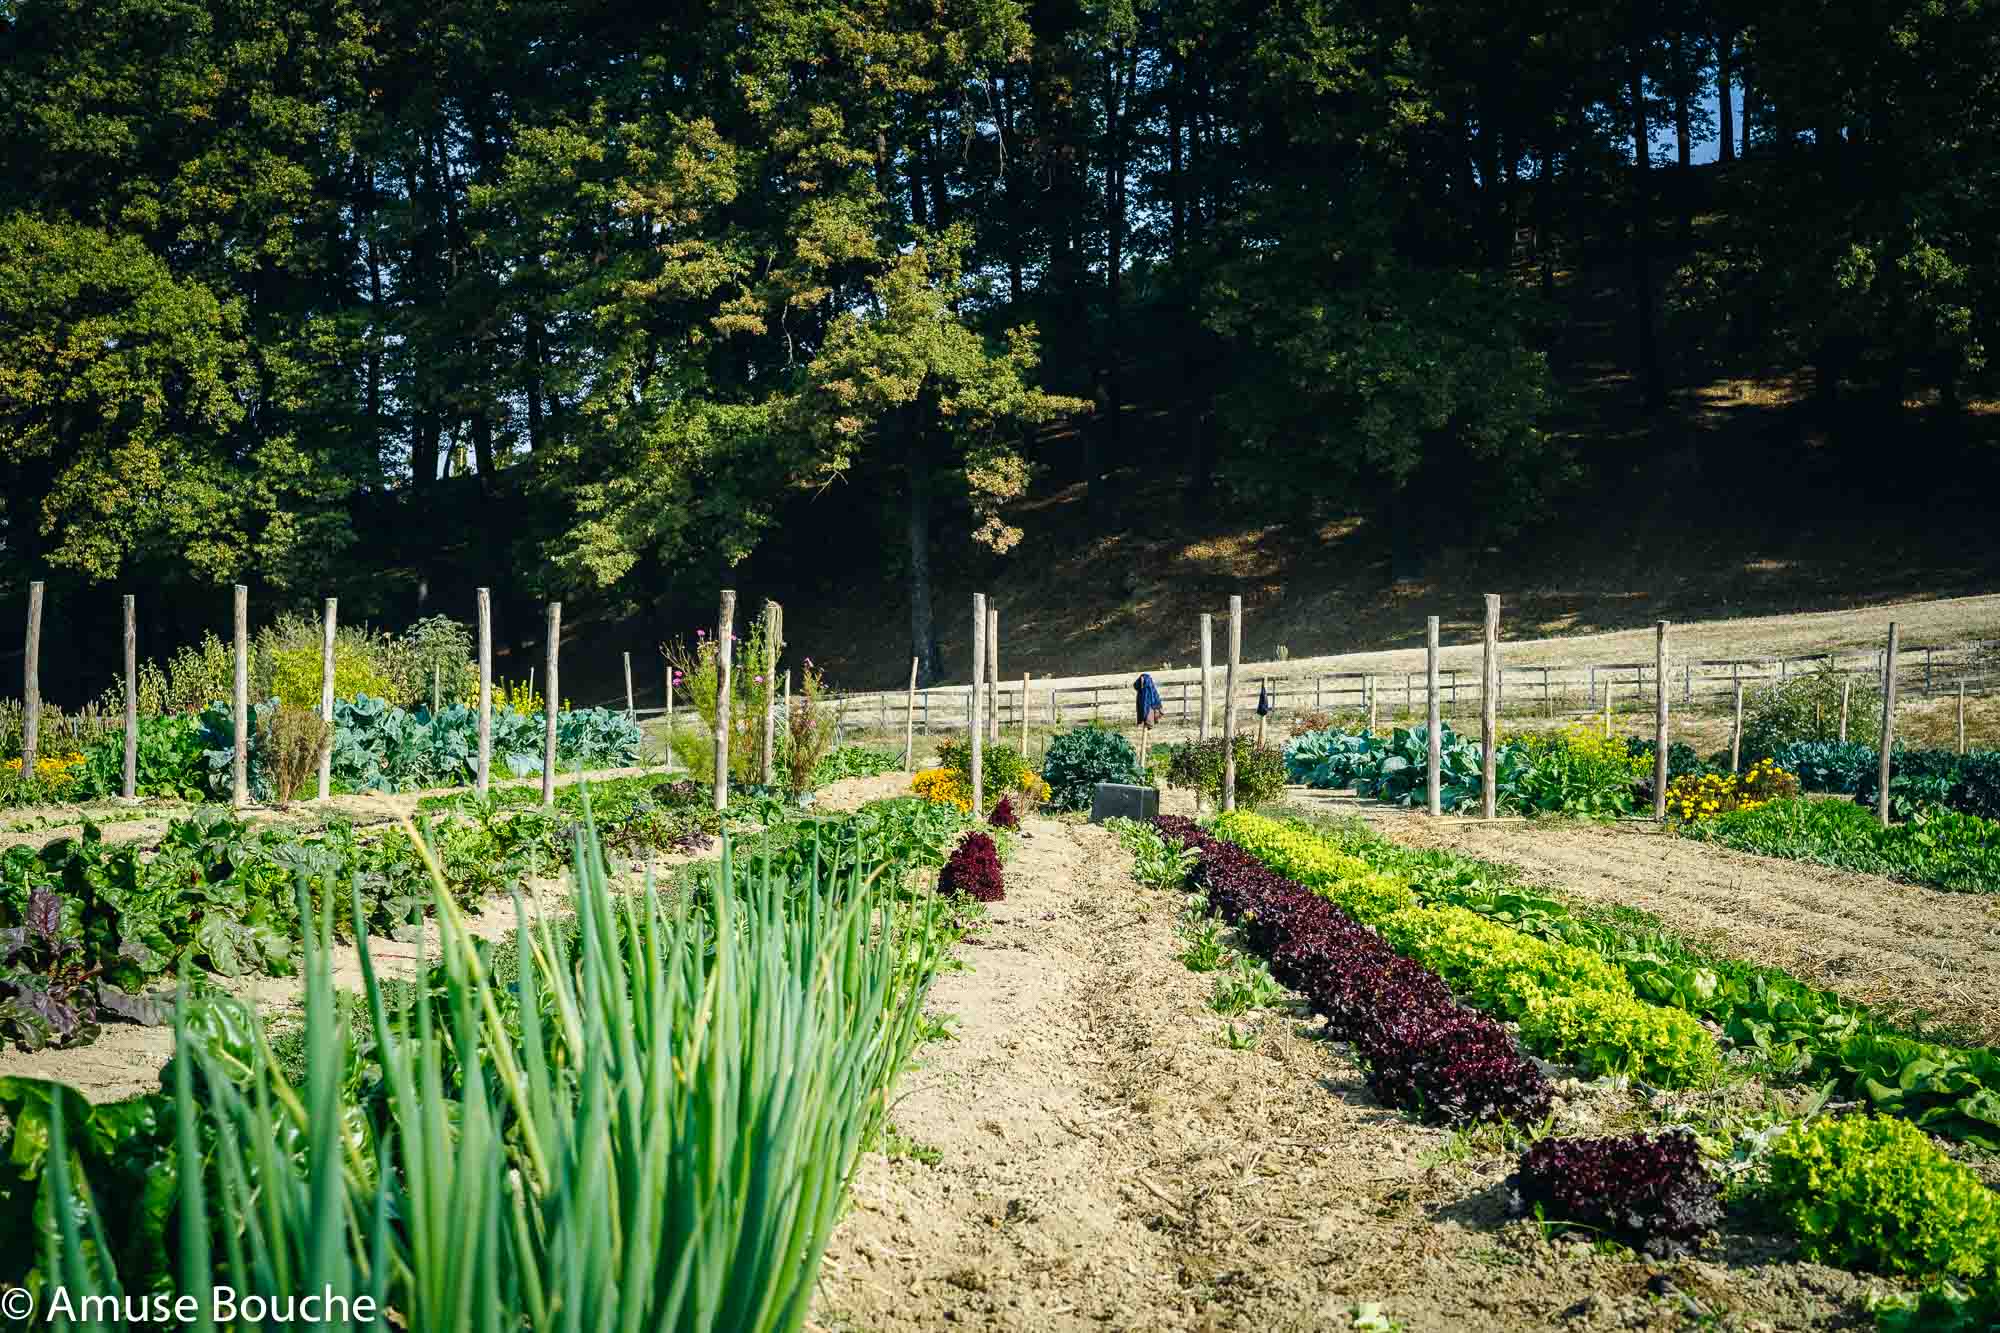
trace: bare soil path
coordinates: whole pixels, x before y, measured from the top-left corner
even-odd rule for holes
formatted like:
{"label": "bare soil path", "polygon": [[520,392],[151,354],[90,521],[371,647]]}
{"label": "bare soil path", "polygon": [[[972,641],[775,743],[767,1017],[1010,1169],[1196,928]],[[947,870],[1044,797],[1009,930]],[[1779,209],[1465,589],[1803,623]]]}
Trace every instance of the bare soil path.
{"label": "bare soil path", "polygon": [[1526,880],[1584,902],[1638,908],[1719,952],[1784,969],[1844,996],[1903,1019],[1938,1019],[1981,1043],[2000,1043],[2000,897],[1941,892],[1873,876],[1748,853],[1680,838],[1647,825],[1439,819],[1373,805],[1293,793],[1292,803],[1319,813],[1336,810],[1357,814],[1395,841],[1418,847],[1444,847],[1518,868]]}
{"label": "bare soil path", "polygon": [[849,1211],[828,1249],[812,1326],[826,1333],[902,1333],[921,1329],[1286,1331],[1353,1328],[1355,1308],[1372,1302],[1407,1330],[1675,1329],[1696,1327],[1771,1330],[1862,1326],[1859,1283],[1848,1274],[1775,1256],[1769,1245],[1732,1236],[1710,1258],[1656,1265],[1543,1238],[1529,1222],[1506,1222],[1504,1184],[1513,1156],[1497,1148],[1444,1151],[1460,1140],[1376,1105],[1345,1049],[1314,1037],[1299,1016],[1273,1010],[1236,1022],[1253,1049],[1231,1049],[1228,1024],[1205,1005],[1211,982],[1177,962],[1177,896],[1141,889],[1127,875],[1129,859],[1104,830],[1034,818],[1007,872],[1007,898],[960,951],[971,968],[939,980],[931,1008],[956,1017],[956,1038],[924,1046],[899,1088],[882,1151],[864,1155]]}

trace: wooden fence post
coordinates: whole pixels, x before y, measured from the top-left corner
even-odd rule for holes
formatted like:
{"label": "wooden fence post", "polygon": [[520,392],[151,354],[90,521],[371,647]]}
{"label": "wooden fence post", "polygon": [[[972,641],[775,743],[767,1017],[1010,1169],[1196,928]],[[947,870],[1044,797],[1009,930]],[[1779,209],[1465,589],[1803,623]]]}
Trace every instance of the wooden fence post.
{"label": "wooden fence post", "polygon": [[1441,814],[1441,702],[1439,682],[1439,618],[1431,615],[1427,620],[1427,655],[1426,670],[1427,692],[1427,768],[1426,785],[1428,813],[1434,817]]}
{"label": "wooden fence post", "polygon": [[1849,708],[1852,682],[1851,676],[1843,676],[1842,680],[1841,699],[1839,719],[1838,738],[1841,743],[1845,743],[1848,738]]}
{"label": "wooden fence post", "polygon": [[1604,690],[1604,735],[1607,739],[1611,737],[1613,726],[1612,715],[1613,711],[1612,696],[1613,687],[1615,683],[1612,678],[1607,677]]}
{"label": "wooden fence post", "polygon": [[719,814],[727,807],[730,769],[729,740],[730,673],[732,662],[733,624],[736,599],[735,589],[725,589],[720,592],[717,628],[717,692],[713,733],[714,755],[713,778],[713,808]]}
{"label": "wooden fence post", "polygon": [[986,666],[988,693],[988,742],[996,747],[1000,742],[999,614],[996,606],[990,605],[987,613],[986,654]]}
{"label": "wooden fence post", "polygon": [[914,735],[916,708],[916,695],[920,658],[913,656],[909,682],[906,709],[906,732],[905,773],[914,773]]}
{"label": "wooden fence post", "polygon": [[667,767],[671,771],[674,761],[673,744],[675,733],[674,692],[674,669],[669,661],[667,668],[665,691],[666,726],[665,733],[665,748]]}
{"label": "wooden fence post", "polygon": [[434,662],[433,667],[433,686],[431,694],[431,714],[434,718],[440,710],[441,704],[441,664]]}
{"label": "wooden fence post", "polygon": [[766,787],[773,785],[775,774],[775,720],[774,707],[778,690],[777,669],[780,614],[779,603],[768,599],[765,605],[765,658],[763,669],[761,747],[762,751],[761,780]]}
{"label": "wooden fence post", "polygon": [[984,593],[974,593],[972,606],[973,628],[972,658],[973,662],[973,677],[968,702],[968,729],[970,752],[971,813],[976,820],[983,815],[983,728],[981,714],[981,696],[986,666],[988,623],[986,599]]}
{"label": "wooden fence post", "polygon": [[1498,595],[1486,594],[1485,601],[1484,667],[1482,690],[1482,810],[1484,819],[1493,820],[1497,812],[1497,793],[1495,789],[1497,765],[1497,707],[1498,699],[1500,599]]}
{"label": "wooden fence post", "polygon": [[559,660],[561,603],[553,600],[547,607],[545,637],[545,664],[546,686],[544,701],[545,726],[542,803],[544,807],[553,806],[557,763],[558,713],[560,705],[559,680]]}
{"label": "wooden fence post", "polygon": [[320,698],[320,716],[327,729],[327,739],[320,752],[318,768],[318,799],[323,802],[329,799],[331,794],[331,758],[333,742],[332,731],[335,700],[335,653],[337,626],[337,598],[326,598],[323,604],[322,629],[322,676]]}
{"label": "wooden fence post", "polygon": [[1963,755],[1967,753],[1966,719],[1965,712],[1966,688],[1965,680],[1961,677],[1957,683],[1957,753]]}
{"label": "wooden fence post", "polygon": [[123,599],[124,625],[125,727],[121,795],[128,800],[135,800],[138,738],[138,710],[136,596],[127,594]]}
{"label": "wooden fence post", "polygon": [[1224,716],[1224,771],[1222,789],[1222,807],[1224,811],[1234,811],[1236,803],[1235,789],[1236,773],[1234,742],[1236,735],[1236,678],[1241,656],[1242,600],[1241,595],[1231,595],[1229,605],[1229,645],[1223,704]]}
{"label": "wooden fence post", "polygon": [[1740,772],[1740,760],[1743,725],[1743,683],[1738,678],[1734,683],[1734,706],[1730,753],[1730,763],[1732,775]]}
{"label": "wooden fence post", "polygon": [[1029,753],[1029,724],[1030,673],[1023,673],[1020,704],[1021,755],[1025,763]]}
{"label": "wooden fence post", "polygon": [[1668,642],[1669,622],[1663,620],[1656,622],[1656,694],[1657,700],[1654,773],[1654,816],[1656,820],[1665,821],[1668,782],[1669,716],[1668,691],[1666,685],[1668,670]]}
{"label": "wooden fence post", "polygon": [[45,590],[43,581],[32,581],[29,585],[29,596],[25,634],[22,761],[21,780],[24,785],[36,782],[36,765],[38,760],[41,701],[39,691],[39,649]]}
{"label": "wooden fence post", "polygon": [[234,585],[233,607],[234,639],[233,717],[235,741],[232,763],[232,804],[239,809],[249,803],[248,760],[250,729],[248,695],[248,586]]}
{"label": "wooden fence post", "polygon": [[[489,795],[492,739],[492,666],[491,589],[481,586],[477,591],[477,628],[479,661],[478,738],[476,784],[478,797],[483,800]],[[332,606],[329,602],[329,619]]]}
{"label": "wooden fence post", "polygon": [[[1255,741],[1256,747],[1260,749],[1264,747],[1266,739],[1267,721],[1267,715],[1260,711],[1257,720],[1257,729]],[[1263,694],[1268,702],[1271,697],[1270,682],[1269,677],[1264,677],[1261,683]]]}
{"label": "wooden fence post", "polygon": [[1200,696],[1201,712],[1199,726],[1199,740],[1205,742],[1211,738],[1212,700],[1212,613],[1203,613],[1200,618],[1200,657],[1201,663]]}
{"label": "wooden fence post", "polygon": [[1892,621],[1889,625],[1884,667],[1882,724],[1879,742],[1879,757],[1877,811],[1878,821],[1884,829],[1890,825],[1890,785],[1896,702],[1896,671],[1899,642],[1899,625]]}
{"label": "wooden fence post", "polygon": [[1378,728],[1377,683],[1375,675],[1371,673],[1365,677],[1369,721],[1368,726],[1371,733],[1375,732]]}
{"label": "wooden fence post", "polygon": [[622,653],[624,673],[628,720],[634,720],[636,716],[636,708],[634,692],[631,652],[627,650]]}

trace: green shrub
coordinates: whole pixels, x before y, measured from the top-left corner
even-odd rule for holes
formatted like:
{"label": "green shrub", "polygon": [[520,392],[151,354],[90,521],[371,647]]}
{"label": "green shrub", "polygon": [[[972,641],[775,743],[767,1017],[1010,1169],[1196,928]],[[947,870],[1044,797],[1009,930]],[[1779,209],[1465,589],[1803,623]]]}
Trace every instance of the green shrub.
{"label": "green shrub", "polygon": [[[472,629],[446,615],[436,615],[417,620],[397,636],[383,638],[374,644],[370,659],[387,679],[387,699],[406,707],[429,706],[435,682],[441,704],[455,702],[475,695],[479,681]],[[339,677],[337,656],[336,682]]]}
{"label": "green shrub", "polygon": [[1560,732],[1526,734],[1507,742],[1527,763],[1516,782],[1515,802],[1523,809],[1537,813],[1572,814],[1595,818],[1615,817],[1632,811],[1635,785],[1650,773],[1650,757],[1634,757],[1623,737],[1606,737],[1587,726],[1574,726]]}
{"label": "green shrub", "polygon": [[1051,789],[1050,802],[1055,809],[1077,810],[1089,808],[1098,783],[1139,784],[1143,779],[1133,747],[1122,735],[1106,728],[1084,725],[1051,739],[1041,774]]}
{"label": "green shrub", "polygon": [[1892,1273],[1980,1278],[2000,1271],[2000,1199],[1968,1168],[1950,1160],[1924,1132],[1906,1121],[1872,1116],[1818,1121],[1790,1128],[1772,1147],[1769,1197],[1800,1236],[1804,1255],[1813,1260]]}
{"label": "green shrub", "polygon": [[[1235,803],[1240,807],[1254,807],[1281,796],[1287,780],[1287,767],[1284,752],[1272,747],[1256,745],[1252,737],[1238,736],[1235,742]],[[1165,776],[1169,785],[1193,790],[1217,804],[1221,801],[1224,766],[1223,740],[1219,737],[1204,741],[1191,741],[1168,747]]]}
{"label": "green shrub", "polygon": [[1830,667],[1771,686],[1746,691],[1741,758],[1745,764],[1760,758],[1773,757],[1781,746],[1802,741],[1834,741],[1838,738],[1842,681],[1851,681],[1848,741],[1874,746],[1880,734],[1881,697],[1878,683],[1868,676],[1837,672]]}
{"label": "green shrub", "polygon": [[[1033,769],[1019,751],[1003,745],[987,745],[982,747],[982,809],[990,809],[1001,797],[1023,791],[1022,780],[1032,774]],[[970,758],[970,742],[954,740],[943,743],[939,748],[938,765],[965,775],[965,790],[969,792]]]}
{"label": "green shrub", "polygon": [[168,711],[197,714],[211,704],[230,700],[233,690],[234,669],[231,648],[212,632],[206,632],[198,645],[181,645],[167,661],[164,706]]}

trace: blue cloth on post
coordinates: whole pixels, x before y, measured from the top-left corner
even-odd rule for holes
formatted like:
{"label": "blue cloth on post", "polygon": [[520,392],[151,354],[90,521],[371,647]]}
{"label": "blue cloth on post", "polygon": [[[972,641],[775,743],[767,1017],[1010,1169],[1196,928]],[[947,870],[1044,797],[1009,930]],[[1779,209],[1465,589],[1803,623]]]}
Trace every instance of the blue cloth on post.
{"label": "blue cloth on post", "polygon": [[1134,682],[1137,710],[1137,722],[1143,726],[1150,726],[1159,720],[1163,713],[1163,700],[1150,673],[1144,673]]}

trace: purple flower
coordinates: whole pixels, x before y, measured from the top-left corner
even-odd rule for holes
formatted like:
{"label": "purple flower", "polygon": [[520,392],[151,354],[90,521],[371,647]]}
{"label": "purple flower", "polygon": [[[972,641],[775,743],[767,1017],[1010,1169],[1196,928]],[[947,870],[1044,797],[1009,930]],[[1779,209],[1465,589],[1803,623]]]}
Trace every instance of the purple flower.
{"label": "purple flower", "polygon": [[698,629],[697,634],[699,638],[705,638],[705,629]]}

